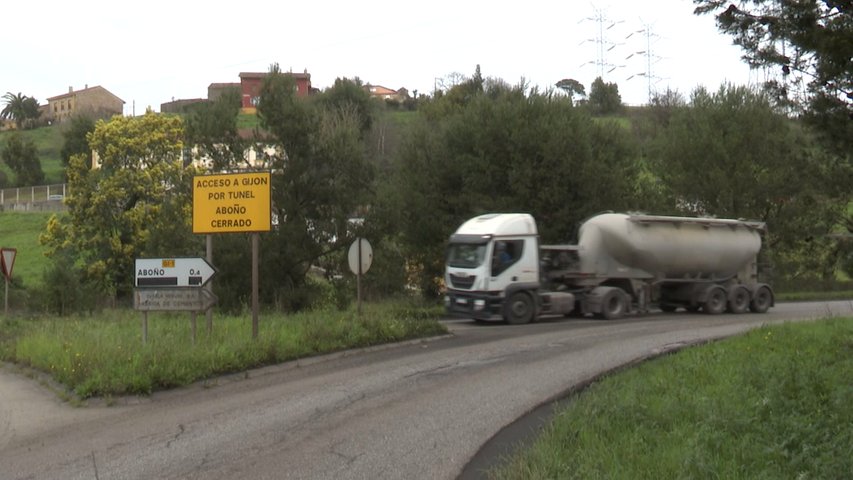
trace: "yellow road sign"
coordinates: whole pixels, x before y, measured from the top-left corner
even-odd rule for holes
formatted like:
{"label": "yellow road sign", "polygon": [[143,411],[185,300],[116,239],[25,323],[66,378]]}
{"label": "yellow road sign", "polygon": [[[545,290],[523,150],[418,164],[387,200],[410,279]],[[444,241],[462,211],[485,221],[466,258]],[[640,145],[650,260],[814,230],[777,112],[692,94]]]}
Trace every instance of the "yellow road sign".
{"label": "yellow road sign", "polygon": [[195,176],[193,180],[193,233],[265,232],[271,230],[270,177],[270,172],[252,172],[254,173],[223,174]]}

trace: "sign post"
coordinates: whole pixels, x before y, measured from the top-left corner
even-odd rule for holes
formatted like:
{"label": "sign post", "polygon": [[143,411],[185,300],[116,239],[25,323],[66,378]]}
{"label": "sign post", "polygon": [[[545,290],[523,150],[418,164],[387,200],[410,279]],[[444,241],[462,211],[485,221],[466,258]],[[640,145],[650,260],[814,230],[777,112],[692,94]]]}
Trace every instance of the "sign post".
{"label": "sign post", "polygon": [[217,299],[211,290],[203,287],[216,275],[216,269],[203,258],[147,258],[135,260],[135,281],[134,308],[143,312],[142,327],[142,338],[143,344],[147,343],[148,331],[148,311],[191,311],[192,340],[194,345],[196,340],[196,316],[198,311],[207,311],[215,304]]}
{"label": "sign post", "polygon": [[0,248],[0,266],[5,279],[4,311],[4,315],[8,315],[8,307],[9,285],[12,276],[12,272],[17,251],[13,248]]}
{"label": "sign post", "polygon": [[357,275],[357,312],[360,316],[362,309],[362,303],[361,280],[362,275],[371,267],[373,255],[372,248],[367,239],[359,237],[351,245],[348,252],[348,263],[352,272]]}
{"label": "sign post", "polygon": [[147,343],[148,331],[148,311],[189,311],[191,315],[192,338],[194,344],[196,339],[196,313],[209,310],[217,301],[217,297],[209,290],[201,287],[184,288],[180,287],[158,287],[154,288],[136,288],[134,294],[134,309],[143,312],[142,327],[142,336],[143,344]]}
{"label": "sign post", "polygon": [[222,174],[195,176],[193,180],[193,233],[200,234],[252,232],[252,329],[253,339],[257,338],[259,325],[258,284],[258,266],[259,232],[267,232],[271,230],[271,172],[249,172],[251,173]]}

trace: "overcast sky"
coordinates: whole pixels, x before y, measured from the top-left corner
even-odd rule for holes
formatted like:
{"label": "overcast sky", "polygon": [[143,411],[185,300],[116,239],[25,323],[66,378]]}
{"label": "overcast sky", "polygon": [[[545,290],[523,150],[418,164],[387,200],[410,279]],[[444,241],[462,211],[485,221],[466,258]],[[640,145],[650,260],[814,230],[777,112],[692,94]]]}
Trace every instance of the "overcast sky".
{"label": "overcast sky", "polygon": [[276,61],[284,71],[310,72],[313,86],[324,90],[338,77],[360,77],[364,82],[426,93],[454,72],[471,75],[479,63],[483,75],[516,84],[523,78],[532,86],[547,89],[563,78],[576,78],[588,88],[602,69],[605,81],[617,83],[624,103],[646,104],[650,77],[653,90],[677,89],[686,95],[701,84],[715,91],[723,82],[741,84],[758,83],[765,78],[747,68],[729,37],[718,33],[712,16],[695,16],[691,0],[635,0],[502,2],[471,0],[416,2],[354,2],[350,1],[274,2],[243,0],[237,2],[148,0],[144,2],[110,1],[32,1],[0,2],[3,42],[0,51],[0,93],[11,92],[33,96],[44,104],[49,97],[99,84],[125,101],[125,114],[142,114],[148,105],[159,111],[161,103],[174,99],[206,97],[210,82],[239,82],[239,72],[267,70]]}

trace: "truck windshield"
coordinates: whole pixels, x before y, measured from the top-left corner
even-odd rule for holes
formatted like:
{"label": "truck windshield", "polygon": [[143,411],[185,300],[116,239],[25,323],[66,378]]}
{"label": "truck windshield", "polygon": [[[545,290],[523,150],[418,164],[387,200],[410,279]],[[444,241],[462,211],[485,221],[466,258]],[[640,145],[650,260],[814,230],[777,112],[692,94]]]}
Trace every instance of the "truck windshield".
{"label": "truck windshield", "polygon": [[450,244],[448,248],[448,253],[447,262],[449,266],[460,268],[475,268],[479,266],[484,262],[486,251],[486,244],[459,243],[455,244]]}

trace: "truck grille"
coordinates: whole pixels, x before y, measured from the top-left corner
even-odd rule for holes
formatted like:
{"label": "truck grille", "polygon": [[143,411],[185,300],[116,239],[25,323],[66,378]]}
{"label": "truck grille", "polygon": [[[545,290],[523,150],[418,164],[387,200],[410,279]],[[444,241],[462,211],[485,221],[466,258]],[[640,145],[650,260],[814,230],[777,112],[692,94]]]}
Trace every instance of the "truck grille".
{"label": "truck grille", "polygon": [[461,276],[453,274],[450,274],[450,278],[451,284],[454,288],[465,289],[471,289],[476,279],[476,276]]}

